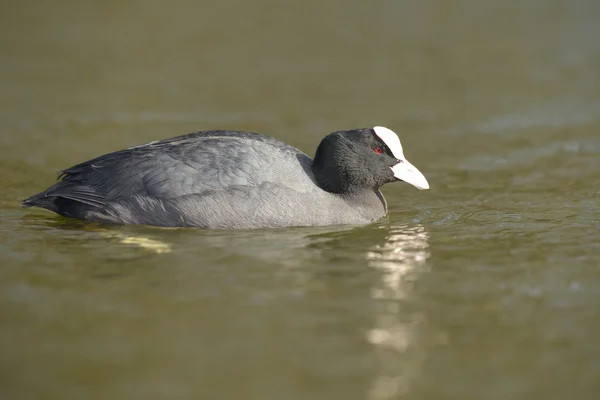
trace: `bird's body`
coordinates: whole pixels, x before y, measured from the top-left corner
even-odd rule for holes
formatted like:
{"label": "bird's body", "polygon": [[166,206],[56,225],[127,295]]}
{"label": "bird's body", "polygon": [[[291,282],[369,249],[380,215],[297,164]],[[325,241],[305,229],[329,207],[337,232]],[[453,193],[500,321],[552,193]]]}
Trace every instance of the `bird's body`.
{"label": "bird's body", "polygon": [[[300,150],[270,137],[254,133],[237,131],[204,131],[185,135],[113,152],[76,165],[61,172],[59,181],[48,189],[23,201],[23,207],[36,206],[45,208],[67,217],[118,224],[139,224],[173,227],[177,226],[219,229],[244,229],[295,226],[309,226],[370,223],[386,215],[386,203],[379,190],[380,181],[362,182],[362,173],[371,174],[369,164],[348,162],[349,168],[341,168],[338,164],[347,164],[339,158],[346,153],[350,156],[356,152],[353,140],[345,141],[344,131],[330,134],[342,137],[343,152],[336,151],[336,144],[329,146],[324,138],[314,160]],[[379,139],[371,130],[355,130],[353,135],[360,140],[372,141]],[[353,151],[345,151],[348,142]],[[352,178],[355,172],[361,179]]]}

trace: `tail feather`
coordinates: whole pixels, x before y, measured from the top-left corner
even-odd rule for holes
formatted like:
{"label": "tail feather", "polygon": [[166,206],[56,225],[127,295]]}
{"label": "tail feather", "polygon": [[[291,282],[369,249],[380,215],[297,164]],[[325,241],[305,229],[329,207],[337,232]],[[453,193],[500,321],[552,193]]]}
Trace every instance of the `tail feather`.
{"label": "tail feather", "polygon": [[36,206],[39,204],[39,194],[30,197],[21,201],[21,205],[24,209],[25,208]]}
{"label": "tail feather", "polygon": [[105,197],[96,193],[93,188],[77,183],[65,181],[61,181],[44,191],[30,197],[21,202],[22,207],[39,207],[48,209],[60,213],[60,209],[70,204],[80,204],[98,208],[106,207],[106,201]]}
{"label": "tail feather", "polygon": [[45,208],[57,212],[57,208],[54,202],[54,198],[47,196],[46,191],[39,193],[30,197],[26,199],[22,200],[21,205],[24,208],[34,207],[38,207]]}

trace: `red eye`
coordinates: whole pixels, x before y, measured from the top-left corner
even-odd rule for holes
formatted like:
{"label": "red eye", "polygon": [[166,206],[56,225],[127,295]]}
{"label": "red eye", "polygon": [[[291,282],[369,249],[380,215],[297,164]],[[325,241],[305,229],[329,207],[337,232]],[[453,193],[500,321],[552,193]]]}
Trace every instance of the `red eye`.
{"label": "red eye", "polygon": [[378,146],[377,145],[374,149],[374,151],[378,154],[382,154],[383,152],[383,151],[382,147]]}

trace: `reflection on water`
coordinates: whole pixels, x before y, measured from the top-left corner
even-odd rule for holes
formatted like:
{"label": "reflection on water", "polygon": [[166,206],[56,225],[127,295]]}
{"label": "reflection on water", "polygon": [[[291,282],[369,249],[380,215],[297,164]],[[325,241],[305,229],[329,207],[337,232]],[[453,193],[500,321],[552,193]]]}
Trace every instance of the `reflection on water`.
{"label": "reflection on water", "polygon": [[428,233],[422,225],[412,226],[400,225],[391,228],[383,244],[375,246],[367,254],[368,266],[381,271],[381,280],[371,288],[371,297],[377,301],[373,328],[367,332],[367,339],[375,349],[379,365],[379,373],[373,381],[369,396],[371,400],[392,399],[407,392],[412,378],[418,374],[418,369],[425,356],[422,351],[411,349],[411,344],[416,338],[418,325],[423,323],[424,316],[418,313],[412,315],[401,305],[410,297],[411,285],[415,275],[426,271],[426,261],[429,257],[428,242]]}
{"label": "reflection on water", "polygon": [[101,232],[103,237],[104,236],[108,238],[113,238],[117,239],[120,243],[128,245],[133,245],[146,250],[159,254],[166,253],[170,253],[172,249],[170,244],[162,241],[139,235],[132,235],[124,234],[120,232],[116,231],[107,231],[105,232]]}

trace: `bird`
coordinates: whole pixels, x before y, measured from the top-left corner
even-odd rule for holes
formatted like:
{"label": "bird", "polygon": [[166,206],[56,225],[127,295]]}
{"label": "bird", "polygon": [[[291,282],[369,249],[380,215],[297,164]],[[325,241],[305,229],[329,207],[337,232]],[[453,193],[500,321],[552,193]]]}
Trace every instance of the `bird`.
{"label": "bird", "polygon": [[378,221],[387,215],[387,203],[380,190],[381,186],[396,181],[403,181],[421,190],[429,189],[429,183],[423,174],[406,159],[398,134],[383,126],[329,132],[319,143],[313,158],[296,148],[270,136],[240,130],[205,130],[139,145],[108,153],[60,171],[56,183],[45,190],[22,201],[22,207],[41,207],[65,217],[118,225],[148,225],[162,227],[188,227],[229,230],[344,225],[365,225]]}

